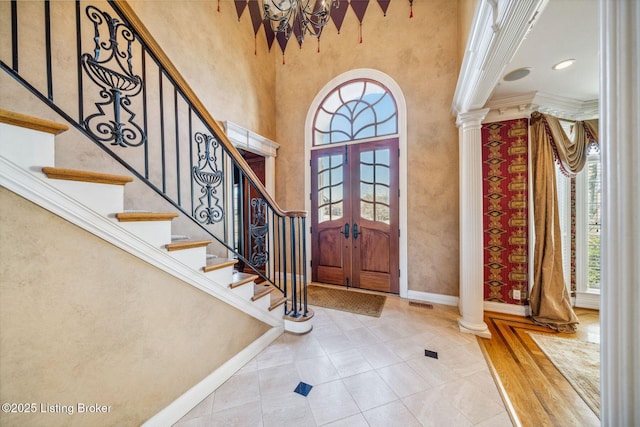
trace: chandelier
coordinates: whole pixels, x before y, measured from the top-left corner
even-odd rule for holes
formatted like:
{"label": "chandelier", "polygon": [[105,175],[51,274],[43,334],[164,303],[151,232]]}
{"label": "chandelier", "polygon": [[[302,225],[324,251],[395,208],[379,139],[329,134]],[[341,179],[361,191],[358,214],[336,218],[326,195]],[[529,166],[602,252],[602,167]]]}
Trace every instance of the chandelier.
{"label": "chandelier", "polygon": [[[331,8],[339,6],[340,0],[261,0],[264,13],[265,24],[269,23],[274,32],[283,34],[288,41],[294,33],[301,44],[307,34],[312,36],[319,37],[323,29],[329,21]],[[315,3],[312,9],[311,2]]]}

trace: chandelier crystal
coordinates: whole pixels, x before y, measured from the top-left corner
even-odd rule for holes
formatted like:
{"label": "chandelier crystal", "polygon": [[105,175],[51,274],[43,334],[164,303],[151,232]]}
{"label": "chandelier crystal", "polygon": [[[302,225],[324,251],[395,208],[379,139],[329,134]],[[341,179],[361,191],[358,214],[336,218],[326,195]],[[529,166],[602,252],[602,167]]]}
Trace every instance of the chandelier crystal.
{"label": "chandelier crystal", "polygon": [[[323,29],[329,21],[332,7],[338,7],[340,0],[261,0],[264,13],[265,24],[269,23],[274,32],[283,33],[286,39],[289,40],[292,34],[296,34],[299,43],[302,43],[306,34],[313,36],[319,37]],[[315,3],[312,8],[312,1]]]}

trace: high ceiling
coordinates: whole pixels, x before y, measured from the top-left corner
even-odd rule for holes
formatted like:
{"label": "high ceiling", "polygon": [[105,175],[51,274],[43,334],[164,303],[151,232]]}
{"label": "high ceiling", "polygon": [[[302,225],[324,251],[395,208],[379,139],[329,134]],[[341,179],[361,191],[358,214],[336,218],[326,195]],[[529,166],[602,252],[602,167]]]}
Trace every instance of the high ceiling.
{"label": "high ceiling", "polygon": [[[599,58],[598,21],[599,13],[597,0],[549,0],[537,21],[505,70],[505,74],[522,67],[530,67],[530,74],[522,79],[510,82],[505,81],[501,78],[494,90],[492,100],[535,92],[539,92],[558,97],[581,101],[597,100],[599,96]],[[576,60],[572,67],[562,70],[554,71],[551,67],[562,60],[571,58]]]}

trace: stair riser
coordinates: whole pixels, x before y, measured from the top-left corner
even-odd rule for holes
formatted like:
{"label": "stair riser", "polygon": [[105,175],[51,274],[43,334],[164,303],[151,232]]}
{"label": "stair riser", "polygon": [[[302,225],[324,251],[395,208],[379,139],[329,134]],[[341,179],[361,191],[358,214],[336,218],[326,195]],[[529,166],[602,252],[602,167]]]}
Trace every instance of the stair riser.
{"label": "stair riser", "polygon": [[106,216],[123,211],[124,189],[122,185],[112,185],[86,182],[51,179],[49,181],[52,185],[91,209]]}
{"label": "stair riser", "polygon": [[199,248],[194,248],[172,251],[168,252],[173,258],[194,269],[199,271],[206,262],[206,247],[197,247]]}
{"label": "stair riser", "polygon": [[54,135],[44,132],[9,125],[4,123],[0,123],[0,155],[37,175],[44,176],[41,171],[41,167],[54,166],[55,161],[54,140]]}
{"label": "stair riser", "polygon": [[255,301],[254,300],[254,304],[262,310],[268,311],[270,304],[270,299],[269,295],[267,295],[262,297]]}
{"label": "stair riser", "polygon": [[222,268],[212,271],[204,273],[207,278],[215,282],[224,286],[232,281],[233,271],[233,265],[228,267]]}
{"label": "stair riser", "polygon": [[237,287],[233,288],[232,291],[239,296],[248,301],[250,301],[254,294],[254,286],[253,282],[249,282],[247,283]]}
{"label": "stair riser", "polygon": [[157,248],[164,249],[165,245],[171,242],[171,221],[147,221],[145,222],[118,222],[122,227],[133,234]]}

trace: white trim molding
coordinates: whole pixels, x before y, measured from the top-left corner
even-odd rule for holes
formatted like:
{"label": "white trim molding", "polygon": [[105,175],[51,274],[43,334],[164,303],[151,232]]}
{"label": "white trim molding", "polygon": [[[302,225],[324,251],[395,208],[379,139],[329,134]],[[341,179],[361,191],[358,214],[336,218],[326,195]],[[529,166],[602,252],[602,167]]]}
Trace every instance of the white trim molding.
{"label": "white trim molding", "polygon": [[510,304],[503,303],[491,301],[484,301],[484,311],[490,311],[499,313],[508,314],[526,317],[530,316],[530,306]]}
{"label": "white trim molding", "polygon": [[219,387],[236,373],[241,368],[264,350],[270,344],[283,333],[283,327],[275,327],[268,331],[209,375],[151,418],[142,424],[143,427],[168,426],[173,425]]}
{"label": "white trim molding", "polygon": [[585,308],[590,309],[596,310],[600,310],[600,294],[592,292],[576,292],[575,303],[574,302],[575,307]]}
{"label": "white trim molding", "polygon": [[502,0],[497,3],[485,0],[480,0],[476,9],[452,105],[452,115],[483,108],[485,104],[499,80],[503,75],[505,69],[534,23],[536,18],[545,7],[548,0]]}
{"label": "white trim molding", "polygon": [[455,296],[446,295],[442,294],[437,294],[419,291],[409,290],[408,293],[407,298],[411,300],[426,302],[445,305],[450,306],[458,306],[459,302],[459,298]]}

